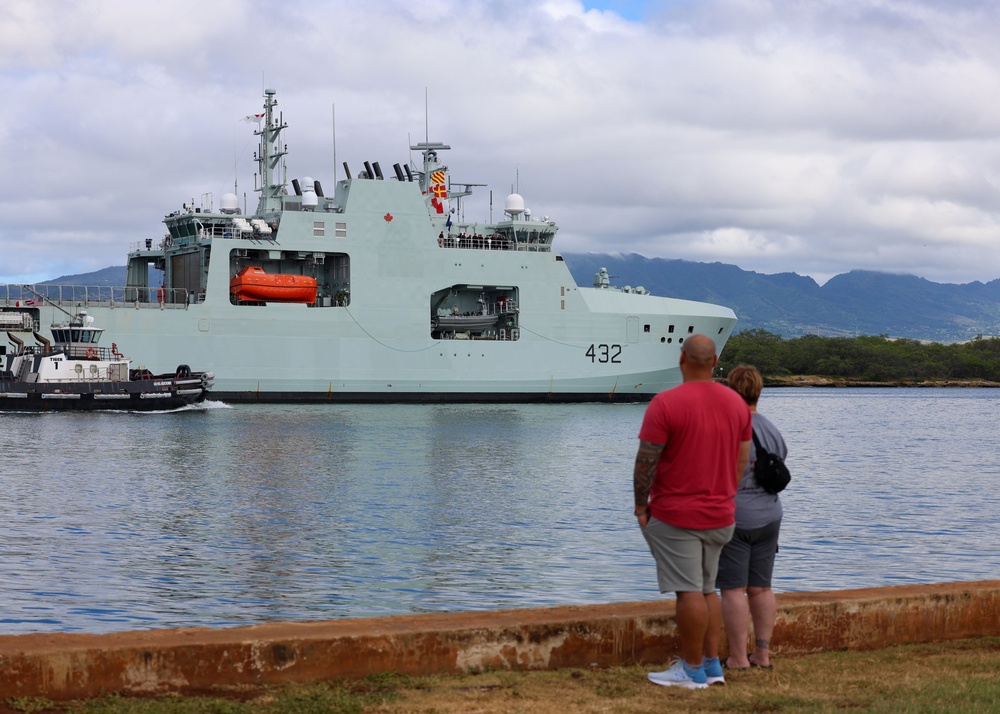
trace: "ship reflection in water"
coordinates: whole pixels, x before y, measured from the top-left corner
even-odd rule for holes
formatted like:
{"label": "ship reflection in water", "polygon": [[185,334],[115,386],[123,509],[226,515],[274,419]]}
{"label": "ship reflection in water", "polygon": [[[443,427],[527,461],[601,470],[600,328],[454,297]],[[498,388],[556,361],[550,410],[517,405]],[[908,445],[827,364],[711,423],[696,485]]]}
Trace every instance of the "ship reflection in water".
{"label": "ship reflection in water", "polygon": [[[0,414],[0,447],[5,455],[0,504],[8,524],[0,548],[2,626],[6,633],[73,631],[99,632],[200,625],[216,627],[263,622],[659,599],[653,566],[631,514],[631,469],[643,405],[241,405],[231,408],[211,401],[205,410],[164,414]],[[782,496],[786,513],[776,575],[776,589],[801,591],[1000,578],[993,523],[1000,504],[995,488],[1000,470],[990,449],[999,394],[989,390],[877,390],[765,389],[760,408],[780,426],[789,445],[793,483]]]}

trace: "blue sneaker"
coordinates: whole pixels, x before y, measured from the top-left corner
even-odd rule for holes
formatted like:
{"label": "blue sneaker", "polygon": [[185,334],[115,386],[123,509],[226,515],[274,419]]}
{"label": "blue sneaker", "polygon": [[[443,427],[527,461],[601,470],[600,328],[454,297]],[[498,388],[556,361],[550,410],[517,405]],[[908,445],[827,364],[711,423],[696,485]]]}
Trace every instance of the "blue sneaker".
{"label": "blue sneaker", "polygon": [[666,670],[661,672],[649,672],[648,679],[653,683],[663,686],[677,686],[690,689],[700,689],[708,687],[706,675],[703,667],[692,668],[681,659],[677,658],[673,660],[670,667]]}
{"label": "blue sneaker", "polygon": [[713,658],[703,658],[702,667],[706,676],[707,685],[720,684],[725,685],[725,679],[721,663],[718,657]]}

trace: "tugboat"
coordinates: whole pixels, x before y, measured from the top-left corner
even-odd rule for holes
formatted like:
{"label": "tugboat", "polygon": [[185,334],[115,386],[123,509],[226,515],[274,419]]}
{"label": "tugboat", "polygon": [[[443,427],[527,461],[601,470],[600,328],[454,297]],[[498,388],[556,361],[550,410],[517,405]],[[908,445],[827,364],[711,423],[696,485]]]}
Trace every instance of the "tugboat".
{"label": "tugboat", "polygon": [[[115,342],[109,348],[98,346],[104,330],[94,326],[94,318],[82,310],[74,315],[62,310],[71,319],[51,325],[52,341],[36,332],[31,313],[4,312],[0,325],[15,348],[11,354],[0,353],[0,411],[94,411],[98,410],[153,411],[170,410],[204,401],[214,383],[214,372],[193,372],[186,364],[179,365],[174,373],[155,375],[147,369],[130,369],[131,361],[120,353]],[[32,331],[37,345],[25,345],[15,331]]]}

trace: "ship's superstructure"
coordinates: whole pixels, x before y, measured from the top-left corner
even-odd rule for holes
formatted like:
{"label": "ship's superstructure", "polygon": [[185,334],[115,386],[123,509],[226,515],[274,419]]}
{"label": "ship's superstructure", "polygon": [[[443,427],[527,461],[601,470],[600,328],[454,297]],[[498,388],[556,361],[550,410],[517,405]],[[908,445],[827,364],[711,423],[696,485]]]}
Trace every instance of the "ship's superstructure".
{"label": "ship's superstructure", "polygon": [[[605,270],[595,276],[594,287],[578,287],[560,255],[551,248],[558,227],[552,219],[532,217],[518,193],[507,197],[503,219],[494,223],[464,223],[450,204],[472,192],[470,185],[452,183],[441,155],[451,147],[425,140],[410,147],[422,157],[419,165],[395,164],[388,178],[377,162],[364,161],[364,170],[336,182],[329,196],[318,179],[293,179],[291,192],[279,177],[286,150],[274,90],[268,90],[257,130],[257,209],[245,216],[236,194],[224,194],[217,210],[207,193],[199,206],[192,201],[164,218],[167,234],[158,242],[148,238],[129,253],[125,287],[33,286],[50,301],[84,308],[112,332],[136,362],[155,370],[183,361],[206,366],[216,372],[213,397],[233,401],[536,401],[642,400],[679,382],[678,359],[682,341],[694,332],[709,335],[721,350],[737,319],[730,309],[709,304],[652,296],[641,288],[613,288]],[[0,286],[0,318],[41,321],[48,306],[28,304],[18,286]]]}

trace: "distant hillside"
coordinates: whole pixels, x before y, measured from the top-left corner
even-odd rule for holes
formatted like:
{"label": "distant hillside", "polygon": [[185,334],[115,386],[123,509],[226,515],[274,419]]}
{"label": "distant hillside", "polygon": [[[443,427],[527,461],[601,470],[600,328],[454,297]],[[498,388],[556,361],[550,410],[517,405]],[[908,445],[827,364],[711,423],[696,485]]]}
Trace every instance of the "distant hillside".
{"label": "distant hillside", "polygon": [[[738,331],[759,328],[790,338],[810,333],[826,336],[883,335],[949,343],[968,340],[978,335],[1000,336],[1000,280],[959,285],[934,283],[918,277],[856,270],[835,277],[821,287],[813,279],[792,273],[765,275],[723,263],[703,263],[642,257],[638,255],[566,254],[562,255],[579,286],[592,286],[594,274],[603,266],[609,270],[614,285],[644,286],[652,294],[720,304],[732,308],[739,318]],[[125,269],[122,265],[82,275],[63,276],[47,282],[54,284],[102,285],[124,285]]]}
{"label": "distant hillside", "polygon": [[125,282],[126,266],[110,266],[94,272],[84,274],[65,276],[46,281],[41,284],[60,285],[111,286],[109,287],[123,286]]}
{"label": "distant hillside", "polygon": [[720,263],[700,263],[678,260],[652,259],[637,255],[564,254],[564,258],[578,284],[589,286],[600,267],[607,267],[616,285],[641,285],[657,295],[712,302],[733,308],[740,320],[737,330],[760,328],[789,338],[811,333],[826,336],[866,334],[949,342],[965,341],[979,335],[1000,336],[1000,280],[959,285],[939,284],[913,276],[855,270],[835,277],[821,287],[813,279],[790,273],[765,275]]}

